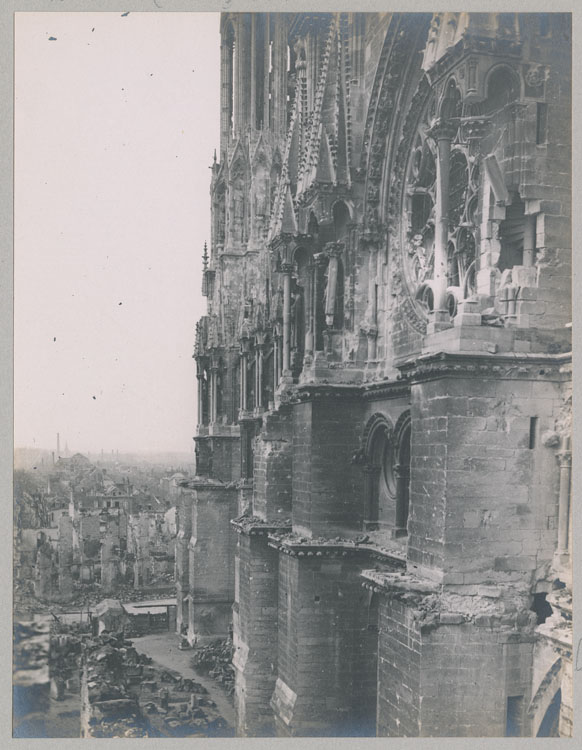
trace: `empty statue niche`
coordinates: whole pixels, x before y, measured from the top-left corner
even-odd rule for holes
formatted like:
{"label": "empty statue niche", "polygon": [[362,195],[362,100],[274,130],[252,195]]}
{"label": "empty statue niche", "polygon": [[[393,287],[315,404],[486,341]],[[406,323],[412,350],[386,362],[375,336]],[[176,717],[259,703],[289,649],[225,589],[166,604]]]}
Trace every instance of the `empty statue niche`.
{"label": "empty statue niche", "polygon": [[275,366],[275,362],[274,358],[275,352],[273,344],[271,342],[267,347],[265,354],[263,366],[262,388],[263,392],[262,403],[266,408],[269,404],[274,398]]}
{"label": "empty statue niche", "polygon": [[246,395],[247,405],[247,410],[252,411],[255,409],[256,403],[255,383],[256,379],[256,369],[255,356],[250,356],[247,362],[247,372],[246,387],[247,391]]}
{"label": "empty statue niche", "polygon": [[[347,205],[342,201],[337,201],[333,207],[333,219],[335,236],[336,242],[343,244],[344,250],[343,257],[346,258],[346,251],[349,247],[349,230],[350,214]],[[345,271],[343,258],[339,256],[337,264],[337,277],[335,290],[334,315],[333,328],[337,330],[342,330],[344,326]]]}
{"label": "empty statue niche", "polygon": [[199,362],[199,379],[200,399],[199,410],[200,408],[199,423],[202,425],[208,425],[210,413],[209,406],[210,374],[208,363]]}
{"label": "empty statue niche", "polygon": [[225,375],[225,371],[221,360],[216,376],[216,410],[217,418],[219,421],[223,413],[224,402],[223,395],[223,382]]}
{"label": "empty statue niche", "polygon": [[303,361],[306,349],[311,349],[310,340],[306,342],[306,337],[309,332],[310,309],[309,304],[311,286],[310,271],[311,254],[306,248],[298,248],[294,256],[296,272],[292,280],[291,299],[291,364],[293,375],[297,379],[303,368]]}

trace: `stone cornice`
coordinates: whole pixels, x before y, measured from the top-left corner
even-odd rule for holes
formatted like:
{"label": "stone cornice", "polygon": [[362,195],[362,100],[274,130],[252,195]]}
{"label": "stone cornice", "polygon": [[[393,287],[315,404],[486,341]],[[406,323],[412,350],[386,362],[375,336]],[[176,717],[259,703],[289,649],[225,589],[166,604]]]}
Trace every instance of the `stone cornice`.
{"label": "stone cornice", "polygon": [[[240,440],[240,434],[212,434],[206,433],[204,434],[199,434],[195,435],[193,439],[194,441],[207,440]],[[236,427],[238,425],[231,425],[232,427]]]}
{"label": "stone cornice", "polygon": [[294,387],[290,402],[295,403],[331,398],[343,398],[351,400],[361,398],[365,400],[392,399],[407,397],[410,392],[409,386],[406,382],[390,380],[366,382],[356,384],[326,383],[301,384]]}
{"label": "stone cornice", "polygon": [[404,552],[381,548],[371,543],[366,543],[345,539],[341,540],[329,539],[305,539],[292,534],[285,534],[273,532],[269,534],[268,539],[269,546],[285,554],[295,557],[313,557],[317,558],[328,557],[351,557],[355,556],[378,560],[396,569],[404,569],[406,565],[406,556]]}
{"label": "stone cornice", "polygon": [[561,354],[521,354],[453,353],[439,352],[418,357],[395,364],[401,373],[399,381],[413,383],[439,379],[444,377],[481,378],[485,377],[516,380],[565,381],[569,379],[568,373],[562,368],[571,361],[571,353]]}
{"label": "stone cornice", "polygon": [[409,384],[398,381],[388,380],[365,383],[362,386],[362,396],[364,400],[393,399],[407,397],[410,393]]}
{"label": "stone cornice", "polygon": [[362,571],[361,576],[364,580],[363,586],[377,593],[381,591],[387,593],[397,593],[412,592],[424,595],[439,593],[441,589],[441,585],[433,581],[419,578],[403,571],[396,572],[380,571],[372,569]]}
{"label": "stone cornice", "polygon": [[359,397],[361,393],[361,386],[342,384],[316,383],[318,384],[307,384],[299,385],[294,388],[290,399],[290,403],[296,403],[323,399],[328,398],[340,398],[355,399]]}
{"label": "stone cornice", "polygon": [[268,522],[254,516],[243,516],[231,520],[230,522],[237,534],[244,534],[250,536],[259,536],[266,537],[275,532],[286,533],[291,532],[291,522],[289,518],[279,522]]}

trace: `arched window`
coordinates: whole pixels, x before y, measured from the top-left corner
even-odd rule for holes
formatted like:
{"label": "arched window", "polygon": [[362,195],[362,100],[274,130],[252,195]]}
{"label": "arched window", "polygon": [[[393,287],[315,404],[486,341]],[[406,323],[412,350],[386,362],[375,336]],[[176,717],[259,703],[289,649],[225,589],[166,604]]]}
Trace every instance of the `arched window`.
{"label": "arched window", "polygon": [[411,425],[410,412],[407,411],[400,416],[394,428],[385,416],[380,413],[374,415],[369,421],[364,434],[365,454],[364,474],[365,478],[363,524],[367,530],[386,529],[394,539],[406,535],[409,509],[409,494],[411,451]]}
{"label": "arched window", "polygon": [[367,429],[365,478],[366,476],[364,519],[364,525],[366,529],[393,528],[395,520],[395,503],[397,488],[394,470],[395,462],[395,456],[392,425],[382,414],[372,416]]}
{"label": "arched window", "polygon": [[394,472],[396,479],[396,516],[395,531],[397,536],[404,535],[407,533],[407,525],[409,510],[409,497],[410,475],[411,451],[411,423],[409,413],[405,413],[398,422],[395,429],[397,444],[397,462],[394,468]]}
{"label": "arched window", "polygon": [[348,225],[350,217],[348,208],[343,201],[337,201],[333,207],[333,220],[335,236],[335,240],[338,242],[346,241],[348,230]]}
{"label": "arched window", "polygon": [[483,107],[484,114],[489,114],[498,111],[519,97],[519,82],[516,75],[506,66],[499,66],[490,73],[487,83],[487,95]]}

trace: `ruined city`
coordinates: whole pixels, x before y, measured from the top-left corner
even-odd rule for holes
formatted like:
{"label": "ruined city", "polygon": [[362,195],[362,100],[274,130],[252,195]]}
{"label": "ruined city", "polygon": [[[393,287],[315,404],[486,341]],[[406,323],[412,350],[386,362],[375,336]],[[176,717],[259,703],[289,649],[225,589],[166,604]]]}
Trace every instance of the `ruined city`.
{"label": "ruined city", "polygon": [[220,15],[220,126],[210,172],[211,236],[187,238],[199,258],[206,315],[193,323],[192,386],[198,407],[191,419],[195,453],[180,460],[70,451],[58,435],[51,451],[17,451],[14,484],[14,736],[73,737],[573,737],[571,434],[572,430],[571,279],[571,15],[555,13],[228,13]]}

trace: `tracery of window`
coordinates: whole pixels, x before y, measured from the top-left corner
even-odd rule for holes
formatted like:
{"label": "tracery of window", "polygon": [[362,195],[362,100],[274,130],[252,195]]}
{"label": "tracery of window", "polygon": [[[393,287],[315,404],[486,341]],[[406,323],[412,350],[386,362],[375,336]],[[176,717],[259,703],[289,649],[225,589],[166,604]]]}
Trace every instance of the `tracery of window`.
{"label": "tracery of window", "polygon": [[390,514],[389,507],[394,504],[397,492],[397,480],[395,472],[396,458],[395,446],[389,425],[385,422],[380,422],[373,430],[369,440],[369,446],[368,450],[369,460],[368,472],[370,480],[367,489],[368,496],[366,500],[367,516],[366,520],[368,524],[386,523]]}
{"label": "tracery of window", "polygon": [[[403,244],[404,248],[404,273],[411,295],[422,313],[426,314],[433,309],[434,250],[437,161],[437,148],[434,140],[428,132],[436,114],[436,101],[431,98],[418,125],[406,175],[404,198]],[[479,164],[469,153],[468,147],[456,136],[452,143],[449,165],[449,180],[448,285],[447,303],[451,317],[456,314],[457,302],[475,293],[476,239],[479,180]]]}

